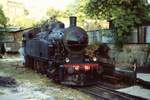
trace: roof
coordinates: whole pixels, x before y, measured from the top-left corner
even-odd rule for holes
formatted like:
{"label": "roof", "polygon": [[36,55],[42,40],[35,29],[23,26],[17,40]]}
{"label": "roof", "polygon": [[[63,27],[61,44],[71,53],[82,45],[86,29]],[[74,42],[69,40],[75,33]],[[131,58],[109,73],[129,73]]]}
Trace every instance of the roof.
{"label": "roof", "polygon": [[7,28],[0,28],[0,32],[3,32],[14,33],[23,31],[30,28],[23,29],[14,27],[9,27]]}

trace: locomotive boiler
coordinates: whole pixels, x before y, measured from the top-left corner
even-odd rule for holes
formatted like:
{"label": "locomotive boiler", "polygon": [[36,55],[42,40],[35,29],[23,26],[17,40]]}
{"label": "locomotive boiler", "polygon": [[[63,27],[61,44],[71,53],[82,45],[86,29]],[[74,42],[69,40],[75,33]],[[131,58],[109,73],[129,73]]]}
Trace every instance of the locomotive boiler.
{"label": "locomotive boiler", "polygon": [[28,31],[29,32],[24,32],[23,36],[24,40],[25,61],[25,66],[33,69],[40,73],[45,74],[50,78],[54,79],[53,80],[62,84],[76,86],[81,86],[88,85],[96,83],[97,79],[101,75],[102,71],[102,67],[97,61],[96,57],[93,57],[93,59],[89,59],[88,55],[85,55],[85,48],[87,47],[88,43],[88,36],[85,30],[81,28],[76,25],[76,17],[72,16],[70,18],[70,26],[67,28],[65,28],[64,23],[57,21],[56,22],[49,25],[49,30],[47,30],[43,32],[36,33],[34,34]]}

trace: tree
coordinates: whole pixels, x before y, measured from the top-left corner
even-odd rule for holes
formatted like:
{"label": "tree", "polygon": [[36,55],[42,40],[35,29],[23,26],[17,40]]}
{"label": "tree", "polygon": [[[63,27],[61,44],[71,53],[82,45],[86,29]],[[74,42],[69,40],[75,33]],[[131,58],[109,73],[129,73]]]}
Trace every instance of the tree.
{"label": "tree", "polygon": [[56,17],[60,15],[60,14],[59,10],[57,10],[53,8],[50,7],[49,9],[48,7],[47,14],[49,17]]}
{"label": "tree", "polygon": [[2,9],[2,7],[0,7],[0,27],[6,27],[7,22],[7,18],[4,13]]}
{"label": "tree", "polygon": [[102,19],[108,19],[106,20],[111,21],[115,30],[115,36],[116,36],[115,40],[117,44],[123,44],[125,42],[126,38],[126,36],[130,35],[130,34],[134,27],[135,27],[141,24],[146,22],[150,22],[150,15],[149,17],[150,11],[150,6],[147,1],[148,0],[88,0],[86,3],[85,7],[84,5],[85,12],[86,14],[93,18]]}
{"label": "tree", "polygon": [[[47,14],[47,19],[46,17],[43,21],[45,22],[47,20],[48,21],[55,20],[53,19],[62,21],[65,21],[63,22],[68,21],[68,16],[69,18],[70,11],[66,10],[61,10],[50,7],[49,7],[46,14]],[[42,23],[43,23],[43,22],[42,21]]]}
{"label": "tree", "polygon": [[84,12],[84,8],[85,2],[84,0],[78,0],[75,6],[76,8],[75,7],[76,11],[77,12],[75,12],[78,19],[79,19],[78,22],[80,26],[84,26],[85,23],[88,18]]}
{"label": "tree", "polygon": [[87,16],[85,12],[84,14],[84,7],[86,3],[85,0],[76,0],[75,2],[70,4],[65,8],[68,8],[64,11],[66,16],[68,16],[65,18],[68,18],[70,16],[76,16],[77,18],[77,25],[85,29],[86,30],[92,30],[100,28],[101,24],[100,26],[100,23],[98,23],[98,20],[94,20],[90,19],[91,18]]}
{"label": "tree", "polygon": [[[22,28],[27,28],[35,26],[33,25],[37,23],[36,19],[29,17],[29,12],[26,8],[22,8],[22,9],[18,14],[14,14],[14,16],[12,16],[8,15],[10,20],[9,19],[8,25],[10,26],[14,26]],[[19,9],[18,7],[17,9]]]}

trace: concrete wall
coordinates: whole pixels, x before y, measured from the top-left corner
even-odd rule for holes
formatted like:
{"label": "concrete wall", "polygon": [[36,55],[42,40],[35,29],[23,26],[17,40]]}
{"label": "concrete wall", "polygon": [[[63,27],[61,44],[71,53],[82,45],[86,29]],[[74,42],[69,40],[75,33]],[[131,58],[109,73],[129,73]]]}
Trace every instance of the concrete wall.
{"label": "concrete wall", "polygon": [[[139,34],[138,35],[138,30],[136,29],[134,29],[132,34],[130,34],[132,35],[127,37],[126,42],[129,44],[125,44],[120,52],[113,44],[114,42],[113,36],[114,37],[113,31],[112,31],[108,29],[104,29],[89,31],[87,31],[89,38],[89,45],[96,43],[100,44],[102,43],[106,43],[110,48],[109,54],[111,58],[115,58],[116,62],[124,64],[128,64],[134,61],[134,59],[138,59],[137,60],[139,66],[143,65],[143,63],[144,63],[146,59],[147,53],[148,47],[149,49],[150,48],[150,44],[149,44],[149,48],[148,45],[148,44],[145,43],[149,43],[150,43],[150,30],[150,26],[142,26],[144,29],[140,30],[143,31]],[[145,28],[146,30],[146,34],[142,33],[144,31]],[[141,39],[138,40],[138,36],[140,36]],[[142,38],[143,35],[146,35],[146,37]],[[139,43],[144,43],[142,44],[137,44]],[[142,41],[147,40],[144,42]]]}
{"label": "concrete wall", "polygon": [[145,63],[148,47],[149,49],[148,44],[128,44],[124,45],[121,51],[116,48],[113,44],[108,44],[108,45],[110,48],[109,55],[111,58],[115,58],[115,60],[117,63],[124,64],[128,64],[134,61],[134,59],[138,59],[137,60],[139,66],[143,65],[144,61]]}

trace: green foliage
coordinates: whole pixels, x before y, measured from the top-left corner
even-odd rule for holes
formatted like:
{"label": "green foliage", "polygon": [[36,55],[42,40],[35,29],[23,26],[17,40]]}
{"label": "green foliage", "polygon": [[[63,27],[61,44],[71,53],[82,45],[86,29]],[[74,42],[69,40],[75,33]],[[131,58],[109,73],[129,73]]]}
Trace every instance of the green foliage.
{"label": "green foliage", "polygon": [[55,18],[64,22],[69,22],[68,19],[70,16],[76,16],[77,18],[77,25],[87,30],[98,29],[96,28],[101,26],[100,25],[97,21],[98,20],[90,20],[89,22],[89,18],[84,12],[84,7],[86,2],[84,1],[86,0],[78,0],[74,3],[72,3],[67,6],[65,10],[60,10],[49,7],[51,8],[48,8],[47,13],[47,17],[48,15],[49,19],[53,17],[55,17]]}
{"label": "green foliage", "polygon": [[70,7],[69,8],[65,10],[61,10],[55,9],[51,7],[49,8],[48,8],[47,12],[47,16],[50,18],[57,18],[55,19],[61,18],[59,19],[64,18],[68,18],[71,14],[70,9],[69,11]]}
{"label": "green foliage", "polygon": [[29,15],[29,11],[28,10],[24,8],[22,12],[21,12],[17,15],[13,16],[9,16],[10,18],[9,22],[10,26],[14,26],[24,28],[34,27],[32,26],[37,23],[36,19],[34,19],[28,16]]}
{"label": "green foliage", "polygon": [[4,13],[2,9],[2,7],[0,7],[0,26],[5,27],[7,23],[7,18]]}
{"label": "green foliage", "polygon": [[23,28],[28,28],[33,26],[36,22],[34,19],[28,18],[26,16],[20,15],[22,16],[18,16],[18,17],[13,19],[10,23],[12,26],[15,26]]}
{"label": "green foliage", "polygon": [[77,22],[78,26],[79,26],[83,27],[84,25],[84,23],[87,18],[86,14],[84,12],[84,7],[85,3],[84,0],[78,0],[78,2],[69,4],[66,8],[65,10],[58,10],[50,7],[49,9],[48,7],[47,14],[47,15],[49,18],[54,17],[57,19],[62,20],[65,22],[65,21],[68,22],[68,18],[71,16],[76,16],[77,18]]}
{"label": "green foliage", "polygon": [[149,17],[150,11],[150,6],[147,2],[147,0],[88,0],[85,5],[84,7],[85,11],[86,14],[93,18],[104,19],[109,20],[107,21],[112,21],[113,26],[115,30],[114,30],[116,34],[114,35],[116,36],[115,39],[116,43],[120,45],[121,44],[123,44],[126,40],[126,36],[130,34],[134,27],[135,27],[144,23],[149,22],[150,22],[150,15]]}
{"label": "green foliage", "polygon": [[68,9],[64,10],[60,10],[56,9],[50,7],[49,9],[48,7],[47,14],[47,18],[45,18],[42,20],[41,20],[39,24],[44,24],[46,22],[50,22],[56,20],[58,20],[64,22],[68,22],[68,19],[71,14],[70,10]]}
{"label": "green foliage", "polygon": [[93,57],[95,57],[95,51],[98,49],[99,45],[100,44],[91,44],[93,45],[89,45],[85,50],[85,54],[92,58]]}
{"label": "green foliage", "polygon": [[57,17],[61,15],[61,11],[50,7],[49,9],[48,7],[47,14],[50,18],[51,17]]}
{"label": "green foliage", "polygon": [[84,12],[84,10],[85,0],[78,0],[78,2],[76,8],[76,15],[79,20],[78,21],[82,27],[83,26],[84,26],[85,19],[86,21],[87,19],[88,18]]}

